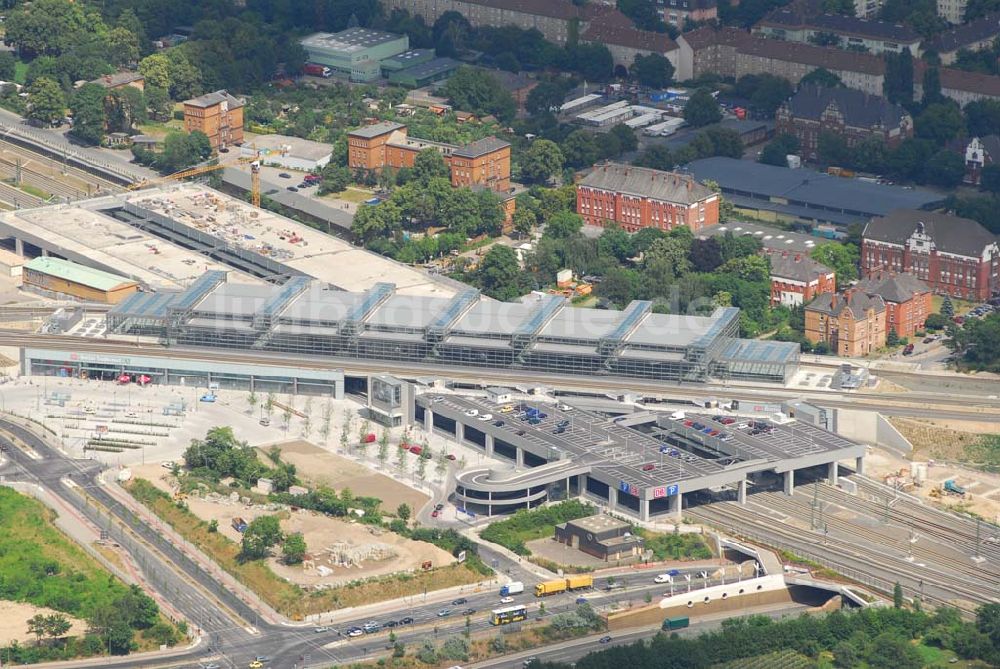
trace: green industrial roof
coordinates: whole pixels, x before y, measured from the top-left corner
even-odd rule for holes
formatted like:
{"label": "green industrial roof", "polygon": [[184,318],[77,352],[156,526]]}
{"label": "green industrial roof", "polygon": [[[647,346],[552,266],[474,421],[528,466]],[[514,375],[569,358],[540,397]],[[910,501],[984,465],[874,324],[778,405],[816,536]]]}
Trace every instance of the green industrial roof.
{"label": "green industrial roof", "polygon": [[55,257],[37,257],[25,265],[26,269],[49,275],[99,290],[106,291],[112,290],[125,284],[135,284],[133,280],[103,271],[95,269]]}

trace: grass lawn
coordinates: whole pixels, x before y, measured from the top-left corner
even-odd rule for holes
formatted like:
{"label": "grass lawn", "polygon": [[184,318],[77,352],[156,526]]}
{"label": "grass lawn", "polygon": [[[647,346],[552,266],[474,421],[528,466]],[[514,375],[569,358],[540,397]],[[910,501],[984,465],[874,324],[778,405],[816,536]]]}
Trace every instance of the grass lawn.
{"label": "grass lawn", "polygon": [[40,198],[44,200],[48,200],[52,195],[41,189],[34,186],[28,184],[22,183],[19,188],[30,195]]}
{"label": "grass lawn", "polygon": [[569,500],[557,504],[530,510],[520,510],[508,518],[491,523],[480,535],[484,540],[499,544],[520,555],[529,556],[531,552],[526,543],[533,540],[553,536],[556,524],[596,514],[595,508],[578,500]]}
{"label": "grass lawn", "polygon": [[14,82],[20,84],[24,84],[26,80],[26,74],[28,67],[27,63],[17,61],[15,65],[15,71]]}
{"label": "grass lawn", "polygon": [[367,190],[349,186],[347,189],[331,196],[335,198],[344,201],[354,203],[361,203],[375,196],[374,191]]}
{"label": "grass lawn", "polygon": [[138,125],[138,128],[142,134],[149,135],[155,137],[160,137],[165,136],[168,132],[173,131],[183,130],[183,125],[182,121],[172,120],[166,123],[160,122],[150,121],[146,123]]}
{"label": "grass lawn", "polygon": [[[954,307],[954,313],[957,315],[961,315],[969,311],[977,305],[977,302],[971,302],[957,298],[952,298],[952,303]],[[932,302],[931,311],[934,313],[940,313],[940,309],[944,299],[941,295],[934,295],[932,298]]]}
{"label": "grass lawn", "polygon": [[152,510],[176,531],[211,557],[224,569],[257,594],[276,610],[293,619],[300,620],[306,615],[397,598],[479,581],[483,578],[463,563],[413,574],[399,574],[362,581],[319,592],[307,593],[299,587],[280,578],[262,561],[243,561],[239,560],[240,546],[220,533],[209,531],[209,525],[187,509],[177,506],[170,497],[145,480],[138,478],[129,483],[128,490],[134,497]]}

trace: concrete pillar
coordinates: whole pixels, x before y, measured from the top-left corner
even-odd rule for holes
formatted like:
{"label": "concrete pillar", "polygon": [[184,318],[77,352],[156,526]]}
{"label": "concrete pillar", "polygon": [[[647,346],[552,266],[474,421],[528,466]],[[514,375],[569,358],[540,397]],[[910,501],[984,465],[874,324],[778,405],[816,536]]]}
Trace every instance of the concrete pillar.
{"label": "concrete pillar", "polygon": [[41,249],[42,255],[42,257],[47,257],[49,256],[49,252],[47,249],[43,248]]}
{"label": "concrete pillar", "polygon": [[488,504],[487,502],[488,517],[492,517],[492,492],[488,490]]}
{"label": "concrete pillar", "polygon": [[857,456],[856,461],[855,470],[857,474],[862,475],[864,474],[864,456]]}
{"label": "concrete pillar", "polygon": [[640,520],[643,521],[648,522],[650,518],[650,501],[646,500],[640,499],[639,514]]}
{"label": "concrete pillar", "polygon": [[19,238],[15,238],[15,252],[19,257],[23,257],[24,253],[23,240]]}
{"label": "concrete pillar", "polygon": [[495,440],[494,436],[490,434],[485,434],[485,452],[488,457],[493,457],[494,455]]}
{"label": "concrete pillar", "polygon": [[668,498],[668,511],[676,520],[680,520],[682,516],[682,494],[680,493]]}
{"label": "concrete pillar", "polygon": [[345,379],[341,378],[334,381],[334,399],[343,400],[345,391],[344,384],[344,380]]}
{"label": "concrete pillar", "polygon": [[616,511],[618,507],[618,493],[617,489],[612,486],[609,486],[609,494],[608,505],[610,510]]}
{"label": "concrete pillar", "polygon": [[585,474],[580,474],[577,478],[577,487],[579,496],[583,496],[586,494],[587,490],[586,486],[587,478]]}
{"label": "concrete pillar", "polygon": [[434,412],[429,408],[425,408],[424,417],[424,429],[429,435],[433,434],[434,427],[433,426],[433,420]]}
{"label": "concrete pillar", "polygon": [[839,468],[838,463],[835,461],[828,464],[828,480],[829,484],[834,486],[838,485],[839,472]]}
{"label": "concrete pillar", "polygon": [[794,470],[789,470],[784,473],[784,493],[789,496],[793,494],[794,488]]}
{"label": "concrete pillar", "polygon": [[747,501],[747,483],[746,479],[745,479],[738,482],[738,501],[740,505],[745,505]]}
{"label": "concrete pillar", "polygon": [[516,448],[516,465],[519,469],[524,467],[524,449],[520,448]]}
{"label": "concrete pillar", "polygon": [[464,424],[456,420],[455,429],[455,437],[457,442],[461,444],[464,440]]}

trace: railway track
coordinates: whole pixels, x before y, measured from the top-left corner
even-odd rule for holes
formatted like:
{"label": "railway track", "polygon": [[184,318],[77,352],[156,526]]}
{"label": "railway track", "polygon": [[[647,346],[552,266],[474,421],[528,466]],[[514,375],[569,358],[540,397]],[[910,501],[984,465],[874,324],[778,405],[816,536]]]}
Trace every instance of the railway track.
{"label": "railway track", "polygon": [[[950,570],[967,578],[967,584],[971,586],[986,584],[992,586],[992,592],[1000,592],[1000,569],[995,562],[985,561],[980,564],[974,563],[970,557],[965,560],[953,550],[942,546],[935,540],[922,540],[918,534],[915,541],[898,535],[899,530],[914,530],[897,526],[877,525],[873,527],[824,514],[823,521],[825,528],[868,542],[873,546],[885,546],[890,547],[922,563],[948,566]],[[789,497],[779,493],[762,493],[755,496],[751,504],[761,505],[769,509],[777,510],[799,520],[808,520],[811,512],[811,498],[803,494]]]}
{"label": "railway track", "polygon": [[[48,192],[73,199],[89,197],[86,191],[71,184],[67,184],[56,177],[24,164],[31,162],[39,164],[56,164],[55,160],[27,150],[0,138],[0,153],[10,153],[23,158],[21,170],[23,179],[28,183]],[[121,191],[121,186],[71,165],[61,165],[59,169],[85,183],[93,184],[92,193]],[[13,176],[16,166],[16,161],[0,156],[0,165],[5,172],[4,176]]]}
{"label": "railway track", "polygon": [[25,192],[7,183],[0,181],[0,201],[2,201],[21,208],[44,206],[46,201],[38,197]]}
{"label": "railway track", "polygon": [[970,582],[963,576],[957,576],[947,567],[945,571],[937,566],[908,561],[905,556],[886,553],[883,545],[869,545],[865,542],[850,541],[837,535],[800,529],[780,522],[774,515],[762,514],[732,502],[721,502],[710,505],[686,509],[684,514],[738,536],[767,545],[791,551],[886,593],[892,592],[894,582],[898,581],[912,594],[922,593],[923,600],[942,605],[955,606],[970,614],[981,604],[999,601],[981,581]]}
{"label": "railway track", "polygon": [[819,499],[853,510],[863,510],[875,517],[915,530],[921,535],[944,541],[971,555],[977,554],[1000,565],[1000,527],[989,523],[977,523],[973,520],[926,505],[911,501],[906,495],[895,495],[893,490],[864,478],[855,476],[850,479],[858,483],[859,495],[851,495],[842,490],[826,485],[820,485],[817,490]]}

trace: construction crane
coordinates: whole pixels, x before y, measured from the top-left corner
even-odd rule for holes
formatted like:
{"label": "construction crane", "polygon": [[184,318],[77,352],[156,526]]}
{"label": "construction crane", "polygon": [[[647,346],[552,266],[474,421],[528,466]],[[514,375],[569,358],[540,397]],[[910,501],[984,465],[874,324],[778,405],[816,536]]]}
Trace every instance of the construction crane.
{"label": "construction crane", "polygon": [[225,163],[203,164],[173,173],[160,178],[145,180],[131,184],[126,190],[135,190],[149,186],[162,184],[204,174],[228,167],[249,163],[251,168],[251,201],[254,207],[259,208],[261,199],[260,192],[260,156],[258,152],[253,156],[240,157],[235,161]]}

